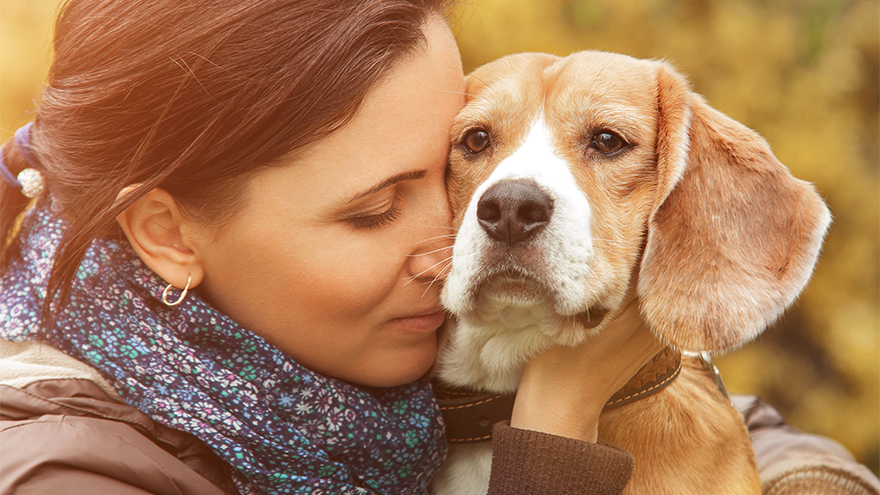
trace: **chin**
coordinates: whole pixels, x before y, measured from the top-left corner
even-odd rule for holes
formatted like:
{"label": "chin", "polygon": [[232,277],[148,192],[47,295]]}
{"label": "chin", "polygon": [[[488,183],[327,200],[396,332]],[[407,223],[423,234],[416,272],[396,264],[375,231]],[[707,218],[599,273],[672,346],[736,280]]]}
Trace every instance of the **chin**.
{"label": "chin", "polygon": [[386,352],[381,354],[381,359],[374,360],[363,367],[364,371],[350,381],[357,384],[373,387],[390,387],[403,385],[417,380],[425,376],[433,366],[437,356],[437,348],[436,343],[433,339],[430,346],[423,346],[415,349],[411,348],[396,352]]}

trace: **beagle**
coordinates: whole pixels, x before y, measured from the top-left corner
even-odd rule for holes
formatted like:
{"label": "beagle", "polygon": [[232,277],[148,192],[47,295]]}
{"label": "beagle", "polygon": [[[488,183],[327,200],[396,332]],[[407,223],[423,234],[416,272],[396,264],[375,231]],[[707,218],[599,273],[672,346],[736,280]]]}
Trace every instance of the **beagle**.
{"label": "beagle", "polygon": [[[448,185],[457,236],[441,300],[457,322],[440,360],[438,378],[447,385],[500,394],[514,393],[528,357],[554,344],[576,345],[605,330],[608,322],[622,312],[631,283],[635,288],[643,318],[657,337],[682,354],[679,376],[660,392],[602,413],[598,437],[634,455],[635,469],[626,492],[633,494],[760,494],[760,483],[749,438],[739,414],[724,397],[696,353],[725,351],[751,340],[773,322],[800,293],[810,277],[831,216],[812,185],[794,178],[759,135],[710,106],[665,62],[640,60],[617,54],[589,51],[562,57],[533,53],[511,55],[481,67],[468,77],[467,104],[453,124]],[[434,493],[463,495],[487,492],[492,442],[452,445],[447,462],[434,484]]]}

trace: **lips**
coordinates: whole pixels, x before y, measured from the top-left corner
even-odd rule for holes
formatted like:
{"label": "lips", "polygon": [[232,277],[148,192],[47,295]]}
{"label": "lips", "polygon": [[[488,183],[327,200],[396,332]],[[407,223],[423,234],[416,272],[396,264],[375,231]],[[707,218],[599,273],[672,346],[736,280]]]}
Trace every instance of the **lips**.
{"label": "lips", "polygon": [[445,311],[439,306],[434,306],[407,316],[393,319],[389,323],[404,331],[412,333],[429,333],[438,329],[445,319],[446,315]]}

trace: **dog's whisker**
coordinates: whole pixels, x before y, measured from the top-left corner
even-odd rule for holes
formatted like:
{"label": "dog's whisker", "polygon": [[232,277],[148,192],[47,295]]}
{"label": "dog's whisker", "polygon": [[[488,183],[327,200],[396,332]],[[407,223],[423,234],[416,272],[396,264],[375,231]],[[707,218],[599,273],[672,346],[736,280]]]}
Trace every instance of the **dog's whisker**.
{"label": "dog's whisker", "polygon": [[419,257],[428,255],[443,251],[452,249],[452,245],[448,246],[447,246],[430,251],[428,251],[423,253],[413,254],[409,254],[405,256],[409,257]]}
{"label": "dog's whisker", "polygon": [[597,72],[595,76],[589,84],[590,91],[592,92],[594,86],[605,70],[611,64],[612,60],[613,59],[610,59],[606,61],[606,62]]}
{"label": "dog's whisker", "polygon": [[486,81],[477,76],[473,74],[471,74],[468,76],[479,81],[485,85],[487,85]]}
{"label": "dog's whisker", "polygon": [[617,81],[615,80],[607,87],[596,95],[596,98],[603,98],[614,89],[617,87]]}
{"label": "dog's whisker", "polygon": [[428,240],[433,239],[448,238],[452,238],[456,237],[457,233],[453,232],[454,233],[440,234],[426,239]]}
{"label": "dog's whisker", "polygon": [[441,240],[448,240],[452,239],[453,241],[456,237],[456,234],[445,234],[443,235],[436,236],[429,238],[427,238],[417,242],[416,244],[422,244],[428,242],[436,241]]}
{"label": "dog's whisker", "polygon": [[423,299],[427,293],[433,285],[437,280],[441,280],[445,274],[447,270],[451,267],[451,262],[450,264],[443,268],[432,280],[428,285],[428,286],[423,293],[422,295]]}
{"label": "dog's whisker", "polygon": [[404,285],[404,287],[413,281],[418,279],[422,277],[426,273],[443,264],[447,262],[451,262],[452,256],[443,259],[427,268],[421,272],[417,274],[410,277],[408,281]]}
{"label": "dog's whisker", "polygon": [[459,94],[467,96],[472,96],[472,94],[467,92],[461,91],[454,91],[442,90],[441,93],[448,94]]}
{"label": "dog's whisker", "polygon": [[437,236],[418,241],[413,245],[417,246],[427,243],[435,242],[443,240],[454,240],[456,235],[454,234],[447,234],[443,235]]}
{"label": "dog's whisker", "polygon": [[496,310],[498,316],[500,320],[506,329],[510,330],[510,327],[506,322],[503,317],[499,307],[499,309]]}
{"label": "dog's whisker", "polygon": [[451,264],[441,269],[437,276],[433,277],[429,284],[427,286],[421,297],[424,298],[427,293],[431,288],[435,282],[444,278],[447,272],[451,265]]}

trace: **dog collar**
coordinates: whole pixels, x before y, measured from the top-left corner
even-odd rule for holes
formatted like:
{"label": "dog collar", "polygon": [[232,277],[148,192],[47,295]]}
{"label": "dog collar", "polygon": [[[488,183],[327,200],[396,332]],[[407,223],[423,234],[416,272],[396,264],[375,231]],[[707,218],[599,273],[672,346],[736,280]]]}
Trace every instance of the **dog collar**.
{"label": "dog collar", "polygon": [[[476,443],[490,440],[493,426],[497,422],[510,419],[515,399],[515,394],[486,394],[459,388],[450,388],[439,383],[436,379],[433,384],[435,394],[445,422],[447,440],[452,443]],[[604,407],[603,411],[614,409],[657,393],[668,385],[678,376],[681,369],[681,352],[667,347],[656,355],[636,373],[630,381],[610,398]]]}

